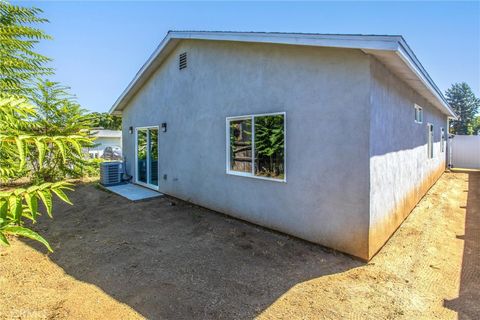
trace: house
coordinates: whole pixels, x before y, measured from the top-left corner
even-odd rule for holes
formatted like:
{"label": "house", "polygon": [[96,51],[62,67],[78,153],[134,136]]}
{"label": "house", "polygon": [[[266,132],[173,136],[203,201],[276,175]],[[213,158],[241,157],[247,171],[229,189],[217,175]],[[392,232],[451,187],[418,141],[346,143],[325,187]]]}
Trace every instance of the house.
{"label": "house", "polygon": [[101,158],[104,152],[107,147],[112,147],[121,148],[122,142],[122,131],[118,130],[107,130],[103,129],[92,129],[92,135],[94,138],[94,146],[89,148],[88,148],[87,152],[91,158]]}
{"label": "house", "polygon": [[220,32],[184,32],[170,31],[109,111],[122,116],[123,130],[123,146],[127,170],[136,183],[217,211],[329,247],[368,260],[377,253],[426,192],[442,174],[446,166],[445,140],[449,118],[456,117],[439,90],[401,36]]}

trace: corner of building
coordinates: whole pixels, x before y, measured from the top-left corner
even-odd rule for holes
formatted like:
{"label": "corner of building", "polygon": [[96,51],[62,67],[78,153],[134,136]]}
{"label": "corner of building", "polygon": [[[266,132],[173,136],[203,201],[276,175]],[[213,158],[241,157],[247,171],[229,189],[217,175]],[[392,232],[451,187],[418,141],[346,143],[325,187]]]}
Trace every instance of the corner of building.
{"label": "corner of building", "polygon": [[[369,201],[369,228],[367,261],[371,259],[385,244],[408,216],[417,204],[445,170],[445,153],[439,144],[443,143],[440,137],[441,128],[445,125],[445,116],[437,109],[377,60],[371,56],[370,118]],[[434,126],[435,130],[432,140],[433,156],[429,158],[427,150],[427,131],[430,124]],[[420,123],[415,122],[413,109],[415,104],[421,105],[424,111],[424,120]]]}

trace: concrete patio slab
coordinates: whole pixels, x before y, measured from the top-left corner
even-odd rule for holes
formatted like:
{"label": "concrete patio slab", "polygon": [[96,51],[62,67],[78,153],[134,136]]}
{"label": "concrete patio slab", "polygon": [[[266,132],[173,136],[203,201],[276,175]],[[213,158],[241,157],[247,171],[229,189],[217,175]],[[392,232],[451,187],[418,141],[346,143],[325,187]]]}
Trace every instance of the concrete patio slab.
{"label": "concrete patio slab", "polygon": [[132,201],[137,201],[150,198],[158,197],[163,195],[162,193],[131,183],[126,184],[118,185],[106,187],[104,188],[108,190]]}

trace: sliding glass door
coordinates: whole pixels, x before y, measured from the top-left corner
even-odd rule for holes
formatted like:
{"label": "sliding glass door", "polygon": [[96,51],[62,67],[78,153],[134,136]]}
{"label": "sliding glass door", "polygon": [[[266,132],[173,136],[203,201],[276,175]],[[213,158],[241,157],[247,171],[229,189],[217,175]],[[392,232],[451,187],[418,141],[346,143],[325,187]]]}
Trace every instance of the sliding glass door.
{"label": "sliding glass door", "polygon": [[158,187],[158,128],[150,128],[149,131],[149,167],[148,184]]}
{"label": "sliding glass door", "polygon": [[158,189],[158,127],[145,127],[136,129],[136,182],[145,186]]}

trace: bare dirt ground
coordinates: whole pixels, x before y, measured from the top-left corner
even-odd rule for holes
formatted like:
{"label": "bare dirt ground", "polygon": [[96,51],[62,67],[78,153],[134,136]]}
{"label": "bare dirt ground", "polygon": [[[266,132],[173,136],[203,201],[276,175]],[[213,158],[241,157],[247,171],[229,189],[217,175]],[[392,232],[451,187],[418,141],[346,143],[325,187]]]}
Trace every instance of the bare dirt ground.
{"label": "bare dirt ground", "polygon": [[75,207],[57,203],[54,220],[43,219],[35,228],[46,235],[56,252],[47,255],[43,247],[29,241],[12,239],[12,247],[0,249],[0,319],[245,319],[257,317],[268,319],[479,319],[480,315],[480,173],[445,173],[377,256],[368,264],[331,250],[237,220],[167,197],[134,203],[96,188],[92,184],[79,186],[71,196]]}

